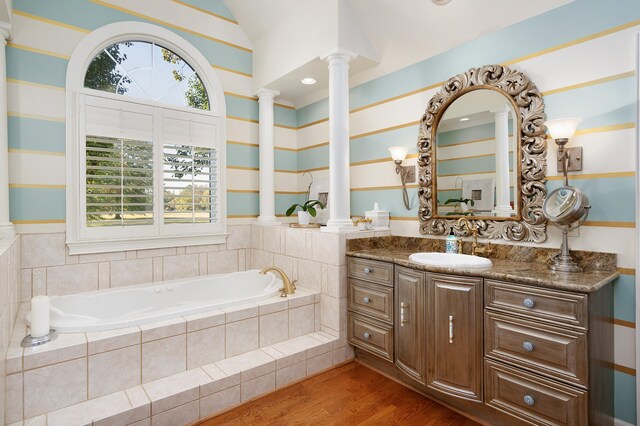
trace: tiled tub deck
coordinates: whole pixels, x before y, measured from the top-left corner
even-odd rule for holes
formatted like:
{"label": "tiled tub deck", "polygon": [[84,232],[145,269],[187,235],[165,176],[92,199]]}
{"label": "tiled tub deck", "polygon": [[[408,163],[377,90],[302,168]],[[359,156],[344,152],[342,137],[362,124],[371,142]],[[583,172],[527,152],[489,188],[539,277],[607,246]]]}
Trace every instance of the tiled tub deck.
{"label": "tiled tub deck", "polygon": [[255,303],[133,327],[109,331],[61,334],[56,341],[41,347],[22,349],[19,343],[27,332],[24,318],[28,309],[27,303],[21,307],[10,344],[6,362],[7,378],[7,423],[19,425],[106,425],[185,424],[213,414],[344,362],[353,357],[353,352],[346,343],[346,336],[338,336],[320,330],[320,294],[300,288],[295,294],[286,299],[276,297]]}

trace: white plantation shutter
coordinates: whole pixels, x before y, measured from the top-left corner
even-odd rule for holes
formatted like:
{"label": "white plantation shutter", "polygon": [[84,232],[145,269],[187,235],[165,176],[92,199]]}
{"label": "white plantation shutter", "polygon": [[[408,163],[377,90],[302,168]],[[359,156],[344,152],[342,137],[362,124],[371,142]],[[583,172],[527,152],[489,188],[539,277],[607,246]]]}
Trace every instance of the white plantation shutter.
{"label": "white plantation shutter", "polygon": [[219,185],[221,176],[220,164],[219,118],[200,112],[195,113],[84,94],[82,99],[84,146],[81,152],[80,206],[81,235],[85,238],[124,239],[131,237],[146,237],[174,235],[198,235],[209,232],[219,232],[224,229],[219,216],[221,194]]}

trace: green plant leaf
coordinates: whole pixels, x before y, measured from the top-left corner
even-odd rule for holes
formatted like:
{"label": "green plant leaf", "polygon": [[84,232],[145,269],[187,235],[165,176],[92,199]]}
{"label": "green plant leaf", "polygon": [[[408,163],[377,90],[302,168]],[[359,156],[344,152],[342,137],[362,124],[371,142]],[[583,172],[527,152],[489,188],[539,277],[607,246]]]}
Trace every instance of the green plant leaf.
{"label": "green plant leaf", "polygon": [[317,200],[309,200],[304,204],[307,208],[312,207],[316,207],[314,206],[319,205],[322,210],[323,208],[324,210],[325,206],[321,201]]}
{"label": "green plant leaf", "polygon": [[307,210],[312,217],[316,217],[316,215],[317,213],[315,208],[313,207],[307,207]]}
{"label": "green plant leaf", "polygon": [[444,204],[458,203],[461,202],[461,199],[456,199],[452,198],[447,200],[446,200]]}
{"label": "green plant leaf", "polygon": [[291,216],[295,210],[298,206],[304,209],[303,206],[298,205],[300,204],[293,204],[286,212],[286,216]]}

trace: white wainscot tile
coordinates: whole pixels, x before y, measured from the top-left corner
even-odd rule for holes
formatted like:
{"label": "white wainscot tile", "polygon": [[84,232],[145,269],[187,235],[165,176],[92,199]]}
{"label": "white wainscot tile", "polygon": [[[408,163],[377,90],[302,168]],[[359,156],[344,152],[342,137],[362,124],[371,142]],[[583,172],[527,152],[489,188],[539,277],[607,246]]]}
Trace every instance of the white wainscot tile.
{"label": "white wainscot tile", "polygon": [[144,388],[151,401],[151,414],[155,415],[195,400],[199,399],[199,389],[201,385],[212,380],[202,369],[198,368],[190,370],[148,383],[143,385]]}
{"label": "white wainscot tile", "polygon": [[328,265],[327,270],[327,281],[322,283],[322,293],[335,298],[342,298],[347,297],[347,266],[342,266]]}
{"label": "white wainscot tile", "polygon": [[22,235],[21,240],[21,254],[22,268],[29,268],[49,266],[64,265],[66,257],[65,234],[63,233],[55,234],[30,234]]}
{"label": "white wainscot tile", "polygon": [[220,310],[215,310],[197,314],[195,314],[183,317],[187,322],[187,331],[191,332],[203,329],[208,328],[219,326],[225,324],[225,313]]}
{"label": "white wainscot tile", "polygon": [[200,417],[203,418],[226,410],[235,405],[240,404],[240,386],[238,385],[225,389],[204,397],[200,398]]}
{"label": "white wainscot tile", "polygon": [[86,400],[87,396],[87,362],[86,358],[79,359],[32,370],[24,372],[24,414],[26,418],[35,416]]}
{"label": "white wainscot tile", "polygon": [[307,359],[307,375],[315,374],[328,369],[333,365],[332,353],[329,352],[324,354]]}
{"label": "white wainscot tile", "polygon": [[175,336],[142,344],[142,382],[144,383],[184,371],[186,370],[186,334]]}
{"label": "white wainscot tile", "polygon": [[289,309],[289,338],[293,338],[314,332],[315,330],[315,309],[313,304],[309,304],[297,308]]}
{"label": "white wainscot tile", "polygon": [[152,417],[151,422],[152,426],[167,426],[186,425],[198,420],[199,407],[199,403],[197,400],[161,413]]}
{"label": "white wainscot tile", "polygon": [[144,324],[140,326],[142,334],[142,341],[143,343],[186,333],[186,320],[182,318],[173,318],[148,324]]}
{"label": "white wainscot tile", "polygon": [[301,258],[306,258],[310,257],[309,254],[310,248],[307,243],[308,235],[312,232],[300,229],[290,228],[285,230],[285,255]]}
{"label": "white wainscot tile", "polygon": [[275,372],[273,372],[268,374],[248,381],[243,383],[241,387],[241,401],[247,401],[274,390],[275,388]]}
{"label": "white wainscot tile", "polygon": [[212,380],[200,386],[200,397],[202,397],[216,393],[222,390],[236,386],[240,384],[240,371],[229,374],[226,373],[214,364],[208,364],[201,367]]}
{"label": "white wainscot tile", "polygon": [[208,274],[216,274],[236,272],[238,271],[238,256],[236,250],[226,251],[212,252],[208,253]]}
{"label": "white wainscot tile", "polygon": [[163,279],[168,280],[198,276],[199,268],[198,254],[187,254],[189,255],[169,256],[163,258]]}
{"label": "white wainscot tile", "polygon": [[231,250],[240,249],[245,249],[250,247],[251,243],[251,225],[237,225],[235,226],[228,226],[227,249]]}
{"label": "white wainscot tile", "polygon": [[262,269],[273,265],[273,253],[261,250],[251,249],[252,265],[252,269]]}
{"label": "white wainscot tile", "polygon": [[287,309],[283,311],[277,312],[260,316],[260,347],[268,346],[289,339],[289,314]]}
{"label": "white wainscot tile", "polygon": [[61,295],[98,290],[98,264],[78,264],[76,265],[56,266],[47,268],[47,295]]}
{"label": "white wainscot tile", "polygon": [[227,375],[231,375],[240,372],[242,384],[247,381],[266,374],[275,371],[275,359],[260,349],[225,359],[214,364]]}
{"label": "white wainscot tile", "polygon": [[333,265],[341,265],[345,264],[346,260],[345,256],[346,248],[345,238],[343,234],[319,232],[313,232],[313,257],[316,261]]}
{"label": "white wainscot tile", "polygon": [[259,325],[258,317],[248,319],[226,324],[226,357],[231,357],[246,352],[257,349],[259,341],[259,335],[258,331]]}
{"label": "white wainscot tile", "polygon": [[88,351],[89,355],[122,348],[127,346],[136,345],[141,343],[141,331],[139,327],[135,326],[134,327],[130,327],[119,329],[86,333],[88,345]]}
{"label": "white wainscot tile", "polygon": [[94,398],[118,391],[140,384],[141,370],[141,350],[139,345],[135,345],[120,349],[106,352],[90,356],[88,361],[89,387],[89,399]]}
{"label": "white wainscot tile", "polygon": [[57,339],[46,345],[27,348],[24,349],[24,369],[32,369],[77,358],[83,357],[87,355],[87,347],[85,335],[81,333],[60,333]]}
{"label": "white wainscot tile", "polygon": [[320,301],[321,307],[321,315],[322,325],[330,328],[334,330],[341,330],[346,329],[346,315],[347,311],[346,302],[346,298],[339,299],[323,294]]}
{"label": "white wainscot tile", "polygon": [[220,326],[208,328],[193,332],[188,333],[187,338],[187,368],[189,369],[197,367],[224,359],[225,355],[225,327],[222,325]]}
{"label": "white wainscot tile", "polygon": [[276,387],[280,388],[294,382],[304,379],[306,376],[306,361],[303,361],[284,368],[280,369],[276,371]]}
{"label": "white wainscot tile", "polygon": [[47,415],[47,426],[53,426],[86,425],[127,424],[140,420],[144,413],[133,409],[125,392],[119,392],[98,398],[55,411]]}
{"label": "white wainscot tile", "polygon": [[298,259],[297,264],[297,270],[298,281],[297,286],[309,289],[315,291],[321,291],[322,285],[321,281],[322,275],[322,264],[312,261],[302,259]]}
{"label": "white wainscot tile", "polygon": [[153,262],[151,258],[146,259],[136,259],[112,262],[110,270],[111,274],[111,286],[114,287],[144,283],[150,283],[153,279]]}
{"label": "white wainscot tile", "polygon": [[264,226],[263,229],[263,250],[273,253],[284,253],[284,250],[282,250],[282,240],[284,232],[284,228],[277,226]]}
{"label": "white wainscot tile", "polygon": [[23,377],[22,373],[7,375],[5,381],[6,393],[5,398],[6,404],[6,412],[5,414],[7,423],[13,423],[22,420],[23,416]]}

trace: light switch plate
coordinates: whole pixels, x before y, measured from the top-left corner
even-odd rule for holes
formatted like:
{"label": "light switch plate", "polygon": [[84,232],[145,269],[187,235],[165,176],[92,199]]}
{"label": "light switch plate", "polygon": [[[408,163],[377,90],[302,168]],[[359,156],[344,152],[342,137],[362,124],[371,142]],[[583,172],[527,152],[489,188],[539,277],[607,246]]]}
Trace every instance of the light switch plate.
{"label": "light switch plate", "polygon": [[[568,171],[582,171],[582,147],[571,147],[569,148],[565,148],[565,151],[569,157],[568,167]],[[557,169],[558,173],[562,173],[564,170],[564,166],[562,161],[559,157],[557,160]]]}
{"label": "light switch plate", "polygon": [[415,166],[411,165],[413,166],[402,166],[404,169],[406,173],[406,178],[405,182],[408,183],[415,183],[416,179]]}

